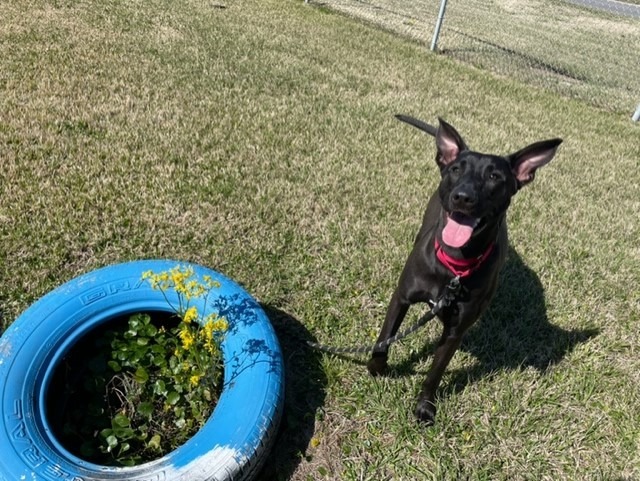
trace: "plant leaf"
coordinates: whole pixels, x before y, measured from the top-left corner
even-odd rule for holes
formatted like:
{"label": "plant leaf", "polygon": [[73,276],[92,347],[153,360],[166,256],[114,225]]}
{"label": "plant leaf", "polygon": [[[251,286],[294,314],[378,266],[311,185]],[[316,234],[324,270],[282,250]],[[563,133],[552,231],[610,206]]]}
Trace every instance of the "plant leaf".
{"label": "plant leaf", "polygon": [[139,383],[143,384],[149,380],[149,376],[148,372],[141,366],[136,369],[136,371],[134,375],[134,380]]}
{"label": "plant leaf", "polygon": [[150,440],[148,444],[147,445],[148,448],[155,450],[160,450],[161,448],[161,437],[159,434],[155,434]]}
{"label": "plant leaf", "polygon": [[154,407],[153,403],[149,402],[142,402],[138,407],[138,412],[143,415],[150,418],[153,413]]}
{"label": "plant leaf", "polygon": [[117,373],[122,371],[120,364],[117,361],[113,360],[107,362],[107,364],[111,370]]}
{"label": "plant leaf", "polygon": [[107,452],[111,452],[118,444],[118,441],[115,435],[111,435],[106,438],[107,446]]}
{"label": "plant leaf", "polygon": [[126,428],[130,427],[131,423],[129,418],[125,415],[121,414],[117,414],[113,419],[112,421],[112,425],[114,429],[117,428]]}
{"label": "plant leaf", "polygon": [[180,397],[179,393],[175,391],[171,391],[167,396],[167,403],[171,405],[174,405],[179,401]]}

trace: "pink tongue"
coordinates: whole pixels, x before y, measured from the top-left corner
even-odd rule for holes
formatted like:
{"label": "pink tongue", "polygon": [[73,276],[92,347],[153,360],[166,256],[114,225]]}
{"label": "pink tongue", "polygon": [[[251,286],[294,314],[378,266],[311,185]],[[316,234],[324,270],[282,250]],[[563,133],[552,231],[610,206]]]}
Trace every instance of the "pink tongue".
{"label": "pink tongue", "polygon": [[446,223],[442,233],[442,239],[444,243],[451,247],[457,248],[462,246],[468,242],[472,235],[475,221],[475,219],[468,217],[454,214],[455,219],[451,216],[447,216]]}

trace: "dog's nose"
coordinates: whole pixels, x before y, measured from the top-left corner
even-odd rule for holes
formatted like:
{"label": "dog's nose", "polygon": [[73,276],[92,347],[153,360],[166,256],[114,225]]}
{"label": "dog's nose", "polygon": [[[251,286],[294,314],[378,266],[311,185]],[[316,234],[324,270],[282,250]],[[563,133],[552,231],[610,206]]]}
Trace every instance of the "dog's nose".
{"label": "dog's nose", "polygon": [[476,197],[474,193],[470,189],[460,188],[452,193],[451,199],[454,206],[459,207],[468,207],[474,205],[476,202]]}

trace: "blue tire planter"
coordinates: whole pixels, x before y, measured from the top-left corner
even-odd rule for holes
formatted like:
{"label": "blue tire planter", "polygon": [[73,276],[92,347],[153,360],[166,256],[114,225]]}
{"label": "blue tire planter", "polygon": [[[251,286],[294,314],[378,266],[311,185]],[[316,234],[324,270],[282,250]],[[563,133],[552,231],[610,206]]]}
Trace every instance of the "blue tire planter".
{"label": "blue tire planter", "polygon": [[269,451],[280,421],[284,391],[282,356],[278,342],[268,318],[255,300],[233,281],[210,269],[193,265],[197,277],[208,275],[221,284],[220,288],[211,290],[205,313],[215,312],[227,319],[229,328],[222,345],[225,384],[217,405],[209,420],[189,441],[164,457],[135,467],[120,468],[100,466],[83,460],[70,453],[55,439],[48,419],[57,414],[47,411],[46,395],[56,366],[76,342],[93,329],[113,319],[138,312],[169,311],[168,304],[161,292],[152,290],[147,282],[140,279],[144,271],[164,272],[179,264],[175,261],[148,260],[109,266],[73,279],[46,295],[31,306],[9,327],[0,340],[0,481],[33,480],[94,481],[246,480],[256,475]]}

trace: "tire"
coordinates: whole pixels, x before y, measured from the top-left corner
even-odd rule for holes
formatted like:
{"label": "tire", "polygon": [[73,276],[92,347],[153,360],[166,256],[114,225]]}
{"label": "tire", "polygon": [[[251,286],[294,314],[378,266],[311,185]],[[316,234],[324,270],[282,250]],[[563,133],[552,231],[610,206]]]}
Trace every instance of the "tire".
{"label": "tire", "polygon": [[196,276],[209,275],[221,285],[210,292],[205,313],[215,312],[227,318],[229,329],[222,344],[225,384],[216,408],[204,426],[187,442],[162,458],[134,467],[106,467],[87,462],[70,453],[54,438],[48,419],[46,408],[46,395],[56,366],[75,343],[93,329],[111,319],[145,311],[170,311],[162,293],[151,289],[148,282],[140,280],[144,270],[166,271],[180,263],[173,261],[147,260],[109,266],[74,279],[49,293],[32,305],[6,330],[0,341],[0,481],[34,480],[96,481],[245,480],[256,475],[270,449],[280,421],[284,392],[282,354],[272,326],[258,303],[237,284],[215,271],[194,264]]}

